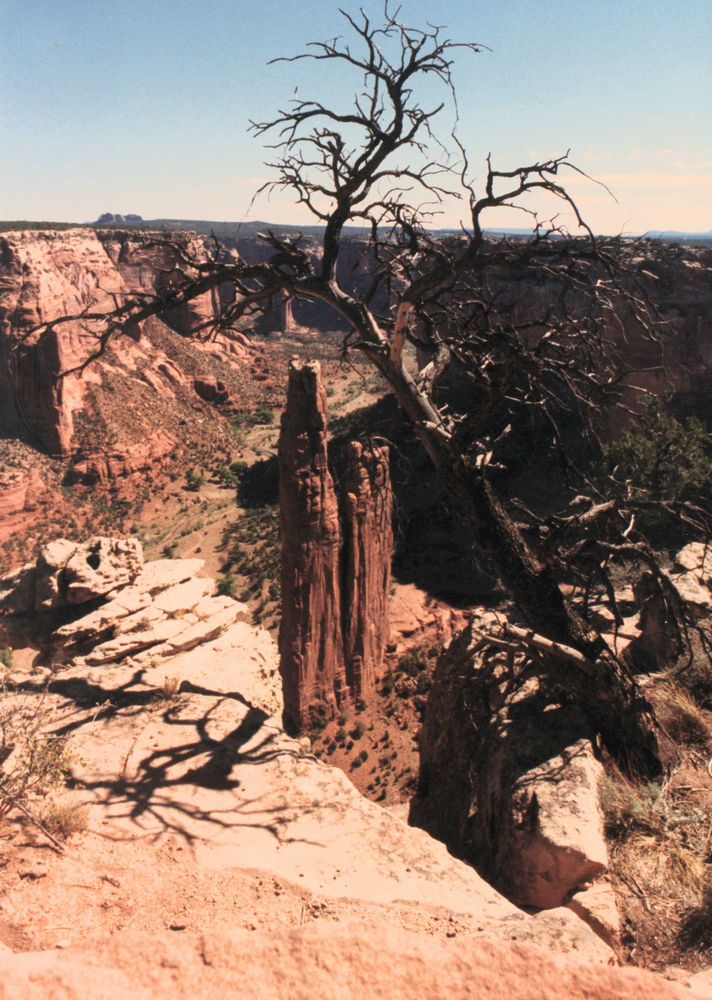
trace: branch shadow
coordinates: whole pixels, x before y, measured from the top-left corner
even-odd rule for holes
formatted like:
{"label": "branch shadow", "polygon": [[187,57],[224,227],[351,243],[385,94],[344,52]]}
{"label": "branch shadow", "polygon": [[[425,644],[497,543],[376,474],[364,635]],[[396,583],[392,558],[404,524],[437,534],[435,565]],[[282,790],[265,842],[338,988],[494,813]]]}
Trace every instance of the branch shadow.
{"label": "branch shadow", "polygon": [[[146,713],[146,725],[158,717],[164,724],[186,730],[186,738],[178,743],[149,750],[135,763],[131,763],[135,745],[144,730],[140,730],[123,761],[120,773],[93,779],[72,775],[71,787],[90,793],[96,802],[112,808],[112,814],[144,828],[142,835],[157,838],[171,831],[190,843],[204,839],[211,826],[217,832],[239,827],[262,828],[280,842],[318,843],[287,836],[286,828],[295,816],[295,808],[286,803],[279,805],[267,802],[267,796],[241,798],[238,794],[243,783],[234,773],[236,766],[261,766],[282,757],[300,758],[300,750],[284,745],[281,729],[267,727],[269,715],[236,692],[221,692],[183,680],[179,695],[189,694],[210,700],[208,705],[178,699],[162,705],[160,691],[134,688],[143,682],[144,670],[137,670],[122,684],[111,688],[82,677],[53,679],[49,688],[82,713],[54,729],[54,736],[72,736],[90,721],[132,718]],[[232,701],[246,710],[232,730],[218,738],[209,732],[218,709]],[[199,789],[232,793],[233,799],[224,807],[204,806],[190,800]],[[17,685],[18,690],[39,694],[47,688],[37,682],[27,681]],[[112,840],[136,839],[130,832],[125,835],[115,832],[100,834]],[[299,806],[299,814],[307,814],[317,807]],[[195,710],[186,715],[187,707]],[[175,793],[183,788],[185,795]]]}

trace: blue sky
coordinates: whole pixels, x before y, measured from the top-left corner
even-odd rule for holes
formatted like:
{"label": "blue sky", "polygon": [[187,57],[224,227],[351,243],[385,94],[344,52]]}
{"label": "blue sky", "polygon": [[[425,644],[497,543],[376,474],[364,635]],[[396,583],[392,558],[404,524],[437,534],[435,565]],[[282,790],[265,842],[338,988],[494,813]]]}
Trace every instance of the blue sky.
{"label": "blue sky", "polygon": [[[307,41],[341,34],[344,25],[335,5],[321,0],[89,0],[0,0],[0,218],[87,221],[104,211],[137,212],[147,218],[172,217],[232,220],[245,217],[255,186],[267,175],[262,148],[246,131],[250,118],[264,118],[299,85],[300,96],[324,95],[346,104],[351,81],[310,64],[265,66],[270,57],[301,51]],[[638,232],[650,228],[712,230],[712,0],[439,0],[402,0],[403,19],[416,24],[428,19],[447,25],[451,37],[486,43],[493,51],[459,58],[456,71],[461,117],[459,128],[476,176],[488,151],[503,169],[572,149],[572,159],[613,189],[619,202],[575,176],[569,186],[596,230]],[[288,202],[259,202],[250,215],[257,219],[306,221]],[[522,225],[522,217],[506,213],[488,224]],[[365,0],[364,8],[375,17],[383,5]],[[442,223],[455,224],[457,215],[449,213]]]}

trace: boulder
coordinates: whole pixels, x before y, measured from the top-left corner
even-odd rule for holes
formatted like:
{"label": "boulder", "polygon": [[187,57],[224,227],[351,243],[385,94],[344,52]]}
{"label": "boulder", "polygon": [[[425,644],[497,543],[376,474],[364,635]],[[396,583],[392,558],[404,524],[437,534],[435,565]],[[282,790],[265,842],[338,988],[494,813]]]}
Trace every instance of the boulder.
{"label": "boulder", "polygon": [[111,594],[136,580],[143,567],[143,554],[140,540],[133,538],[126,539],[97,536],[82,544],[65,539],[57,539],[43,546],[34,565],[28,564],[11,574],[0,579],[0,611],[10,614],[23,614],[35,611],[47,611],[85,603]]}
{"label": "boulder", "polygon": [[480,873],[517,904],[540,908],[558,907],[607,868],[607,853],[598,801],[598,780],[603,770],[593,754],[588,725],[582,714],[561,705],[543,689],[539,681],[497,651],[480,649],[478,635],[469,624],[443,652],[434,675],[421,734],[419,787],[411,808],[411,820],[445,842],[453,853],[472,863]]}
{"label": "boulder", "polygon": [[508,874],[511,897],[521,904],[544,909],[558,906],[565,902],[572,891],[594,879],[607,869],[608,855],[598,797],[598,787],[603,774],[602,765],[594,758],[590,741],[582,739],[517,777],[512,797],[511,864]]}
{"label": "boulder", "polygon": [[35,584],[35,610],[44,610],[66,604],[66,581],[64,575],[64,571],[70,559],[74,554],[77,548],[76,543],[63,539],[57,539],[44,546],[40,552],[36,563]]}
{"label": "boulder", "polygon": [[604,877],[575,893],[567,904],[568,908],[588,924],[611,948],[615,949],[619,945],[620,931],[620,919],[614,891],[609,881]]}
{"label": "boulder", "polygon": [[67,603],[71,605],[81,604],[107,594],[119,587],[123,587],[135,581],[139,575],[143,566],[143,553],[140,541],[136,538],[121,539],[117,538],[96,537],[77,547],[67,562],[64,571]]}

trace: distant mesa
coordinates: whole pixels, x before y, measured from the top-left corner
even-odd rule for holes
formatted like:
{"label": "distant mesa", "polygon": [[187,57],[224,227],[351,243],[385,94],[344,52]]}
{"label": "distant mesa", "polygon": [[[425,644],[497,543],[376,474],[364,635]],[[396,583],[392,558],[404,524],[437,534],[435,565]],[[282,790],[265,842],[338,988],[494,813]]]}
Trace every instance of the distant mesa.
{"label": "distant mesa", "polygon": [[128,214],[124,215],[107,212],[100,215],[93,225],[139,224],[144,221],[141,215],[135,214]]}

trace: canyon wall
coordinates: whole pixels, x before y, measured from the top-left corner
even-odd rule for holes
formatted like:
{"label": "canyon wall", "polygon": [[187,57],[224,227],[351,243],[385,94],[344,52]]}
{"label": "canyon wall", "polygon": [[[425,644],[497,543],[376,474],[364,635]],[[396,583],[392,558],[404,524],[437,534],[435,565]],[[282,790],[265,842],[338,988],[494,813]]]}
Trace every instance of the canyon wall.
{"label": "canyon wall", "polygon": [[[259,351],[241,332],[225,333],[205,344],[189,337],[190,332],[213,317],[233,292],[222,287],[159,319],[153,319],[113,340],[109,348],[86,369],[58,378],[59,373],[78,368],[97,347],[96,328],[88,321],[75,320],[60,324],[41,336],[33,331],[37,325],[65,315],[108,311],[131,291],[162,293],[176,272],[178,256],[166,241],[144,247],[127,234],[79,229],[65,232],[23,231],[0,236],[0,435],[25,441],[42,452],[66,458],[84,451],[80,461],[87,462],[86,445],[97,445],[96,452],[111,454],[111,462],[103,466],[120,470],[122,444],[147,445],[147,465],[165,451],[166,426],[160,414],[164,401],[191,408],[197,396],[206,400],[205,387],[221,382],[223,402],[242,372],[249,369]],[[133,453],[126,463],[126,472],[145,466]]]}
{"label": "canyon wall", "polygon": [[282,614],[279,640],[285,727],[295,733],[322,719],[332,718],[348,698],[367,698],[373,693],[388,634],[388,602],[393,549],[392,500],[387,446],[370,447],[354,441],[349,446],[342,517],[332,475],[328,468],[326,399],[318,362],[291,361],[286,406],[282,419],[278,458],[280,509]]}

